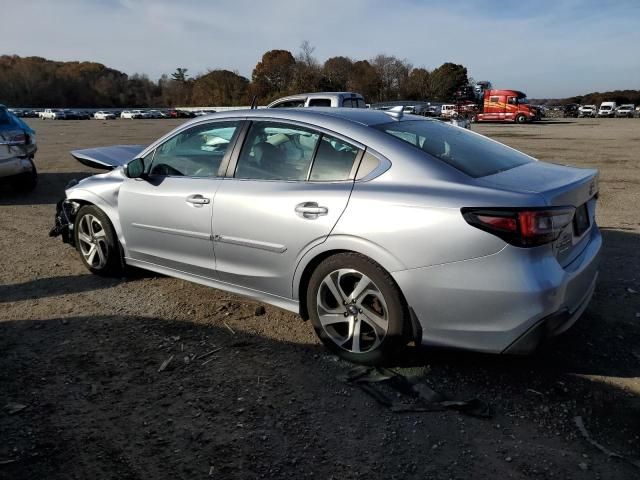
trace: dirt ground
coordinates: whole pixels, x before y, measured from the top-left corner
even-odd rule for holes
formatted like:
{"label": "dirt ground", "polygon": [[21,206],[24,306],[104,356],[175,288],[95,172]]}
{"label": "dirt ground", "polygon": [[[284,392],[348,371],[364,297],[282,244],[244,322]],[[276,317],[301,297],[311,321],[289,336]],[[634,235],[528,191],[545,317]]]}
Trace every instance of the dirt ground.
{"label": "dirt ground", "polygon": [[454,399],[478,398],[492,407],[492,418],[478,418],[453,411],[415,413],[391,411],[358,388],[336,379],[352,367],[328,354],[316,340],[310,324],[268,305],[264,315],[256,315],[257,303],[226,293],[155,274],[142,274],[120,279],[103,279],[88,274],[74,249],[48,236],[57,202],[68,180],[96,172],[74,161],[67,152],[78,147],[148,143],[181,122],[172,120],[29,122],[38,133],[40,182],[33,194],[19,195],[0,187],[0,479],[172,479],[331,478],[439,479],[496,478],[640,479],[640,468],[623,459],[609,457],[584,439],[573,420],[580,415],[591,437],[601,445],[634,461],[640,458],[640,119],[581,119],[526,125],[476,125],[472,128],[544,160],[601,169],[598,221],[604,233],[601,279],[594,299],[581,320],[566,334],[531,357],[519,358],[411,348],[395,368],[400,374],[420,372],[432,388]]}

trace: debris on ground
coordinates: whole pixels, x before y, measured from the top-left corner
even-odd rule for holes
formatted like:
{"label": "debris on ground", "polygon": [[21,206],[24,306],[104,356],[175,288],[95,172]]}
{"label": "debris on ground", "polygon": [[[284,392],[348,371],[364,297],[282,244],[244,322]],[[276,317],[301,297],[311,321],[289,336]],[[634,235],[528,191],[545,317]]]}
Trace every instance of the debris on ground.
{"label": "debris on ground", "polygon": [[458,411],[468,415],[484,418],[492,417],[491,409],[487,404],[476,398],[468,400],[449,400],[442,394],[434,390],[425,383],[423,376],[405,376],[390,369],[360,366],[350,370],[343,375],[338,376],[338,379],[344,382],[356,385],[380,404],[395,412],[428,412],[441,411],[449,409]]}
{"label": "debris on ground", "polygon": [[260,316],[265,315],[266,311],[265,307],[263,306],[257,306],[255,310],[255,316]]}
{"label": "debris on ground", "polygon": [[3,409],[10,415],[13,415],[27,408],[27,406],[22,404],[11,402],[10,402],[5,405]]}
{"label": "debris on ground", "polygon": [[174,355],[171,355],[169,358],[164,361],[163,361],[158,370],[158,372],[160,372],[164,371],[174,358]]}

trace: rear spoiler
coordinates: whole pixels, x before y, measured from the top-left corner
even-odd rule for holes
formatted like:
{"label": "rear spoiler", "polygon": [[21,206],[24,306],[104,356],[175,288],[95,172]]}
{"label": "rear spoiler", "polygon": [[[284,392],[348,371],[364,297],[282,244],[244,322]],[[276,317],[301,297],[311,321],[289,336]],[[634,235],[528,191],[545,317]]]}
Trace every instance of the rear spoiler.
{"label": "rear spoiler", "polygon": [[73,157],[81,163],[89,167],[106,170],[112,170],[126,164],[144,150],[145,146],[141,145],[116,145],[116,146],[92,148],[91,149],[75,150],[70,152]]}

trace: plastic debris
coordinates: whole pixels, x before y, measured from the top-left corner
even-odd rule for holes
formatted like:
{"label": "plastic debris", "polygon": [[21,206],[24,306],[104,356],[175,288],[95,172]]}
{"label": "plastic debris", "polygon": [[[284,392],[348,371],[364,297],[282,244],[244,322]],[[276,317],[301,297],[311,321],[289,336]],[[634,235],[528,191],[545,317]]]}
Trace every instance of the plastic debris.
{"label": "plastic debris", "polygon": [[9,415],[13,415],[27,408],[27,406],[22,404],[12,402],[8,402],[4,407],[4,409]]}
{"label": "plastic debris", "polygon": [[[337,378],[343,382],[356,385],[380,404],[395,412],[428,412],[441,411],[449,409],[458,411],[468,415],[485,418],[491,417],[491,409],[487,404],[476,398],[468,400],[454,400],[448,399],[442,394],[434,390],[425,383],[423,377],[408,377],[389,369],[366,367],[355,367]],[[384,392],[390,388],[395,392]]]}

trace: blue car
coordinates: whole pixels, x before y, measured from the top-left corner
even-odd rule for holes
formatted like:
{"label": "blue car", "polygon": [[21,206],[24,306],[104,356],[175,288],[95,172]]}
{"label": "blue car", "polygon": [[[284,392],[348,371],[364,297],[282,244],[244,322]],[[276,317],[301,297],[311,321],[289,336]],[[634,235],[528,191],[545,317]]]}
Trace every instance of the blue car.
{"label": "blue car", "polygon": [[0,104],[0,181],[9,180],[15,188],[21,191],[31,191],[37,183],[37,171],[33,160],[37,149],[35,131],[22,120],[16,116],[4,106]]}

